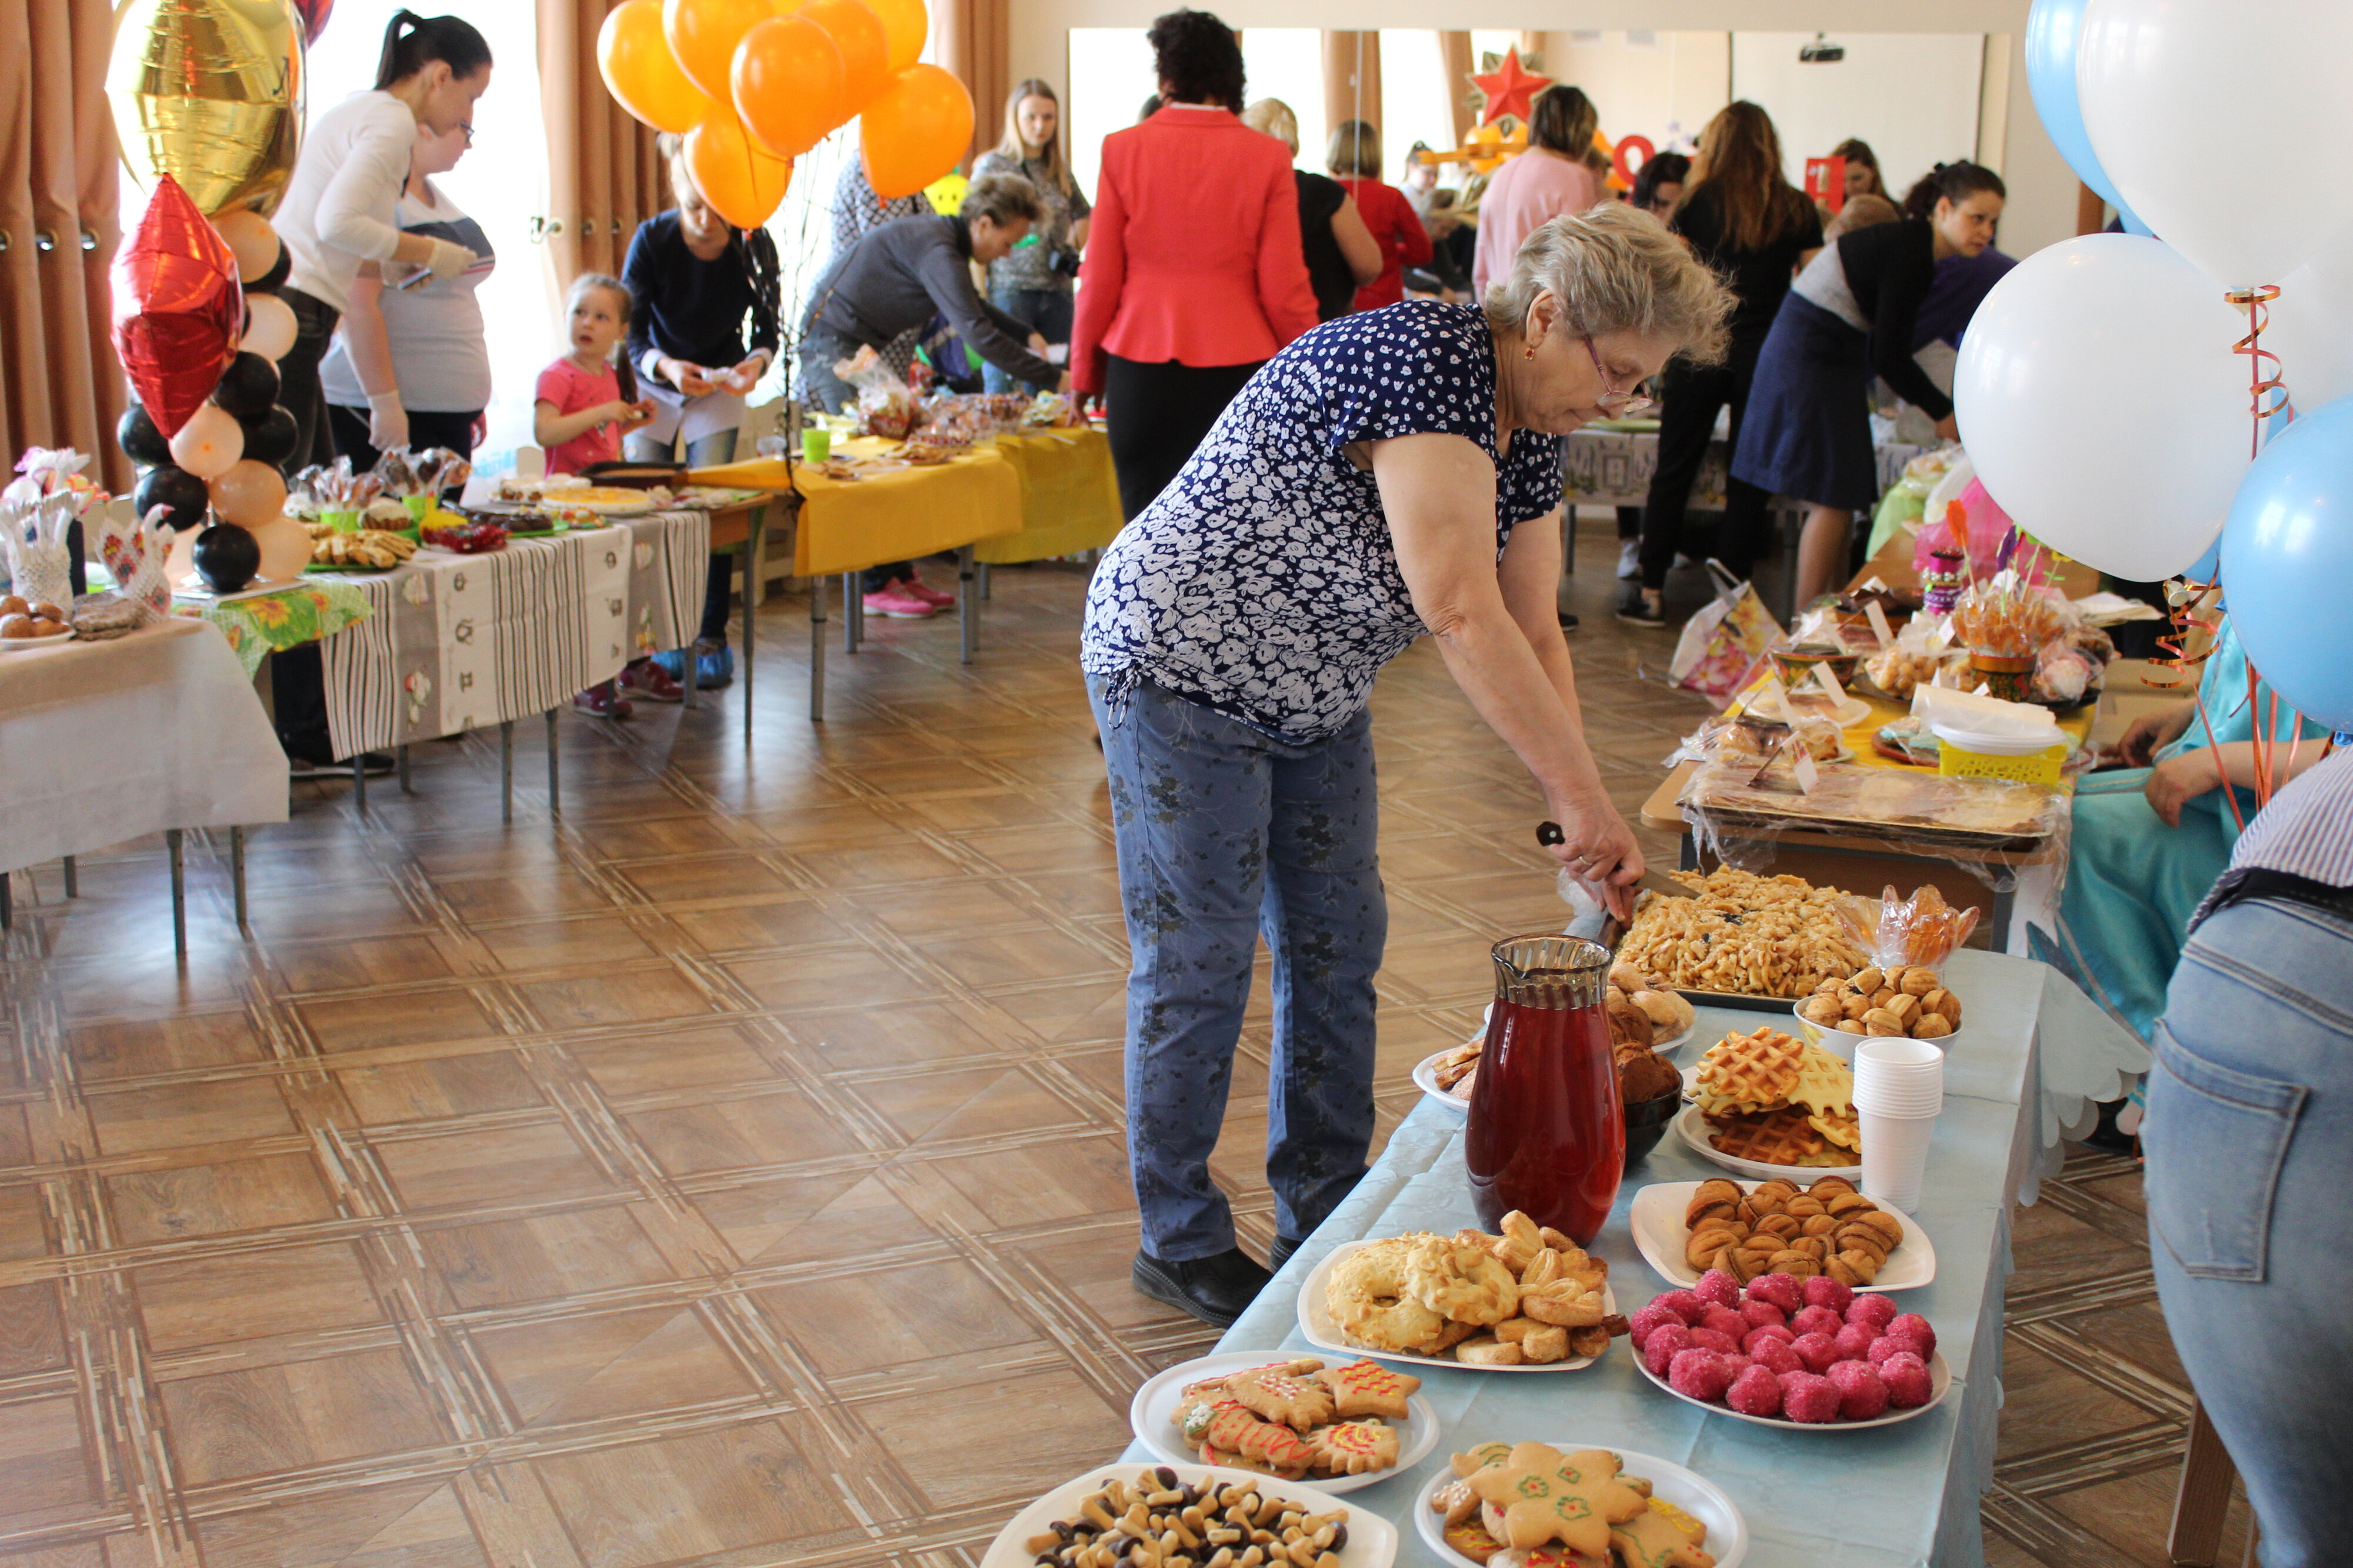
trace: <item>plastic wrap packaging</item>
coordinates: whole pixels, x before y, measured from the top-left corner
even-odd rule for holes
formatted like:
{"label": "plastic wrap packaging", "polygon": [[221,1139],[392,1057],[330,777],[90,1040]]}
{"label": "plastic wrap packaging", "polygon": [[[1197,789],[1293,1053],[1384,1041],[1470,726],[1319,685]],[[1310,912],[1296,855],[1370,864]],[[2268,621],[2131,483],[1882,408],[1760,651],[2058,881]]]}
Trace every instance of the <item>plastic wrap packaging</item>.
{"label": "plastic wrap packaging", "polygon": [[1938,645],[1938,622],[1925,615],[1913,617],[1897,634],[1894,645],[1867,658],[1862,672],[1875,689],[1899,703],[1910,701],[1917,686],[1940,684],[1940,674],[1953,672],[1942,684],[1957,685],[1968,662],[1967,650]]}
{"label": "plastic wrap packaging", "polygon": [[1785,752],[1793,739],[1819,762],[1840,758],[1846,751],[1843,733],[1834,720],[1823,715],[1802,713],[1793,721],[1770,721],[1746,714],[1715,717],[1703,721],[1662,763],[1669,769],[1685,761],[1706,761],[1712,758],[1745,759],[1753,769]]}
{"label": "plastic wrap packaging", "polygon": [[859,392],[853,414],[857,433],[895,440],[904,439],[914,425],[917,416],[915,398],[906,383],[893,373],[872,348],[862,346],[853,357],[835,362],[833,372]]}
{"label": "plastic wrap packaging", "polygon": [[1976,909],[1954,910],[1934,885],[1920,885],[1909,899],[1901,898],[1895,886],[1889,885],[1877,902],[1854,895],[1841,901],[1839,908],[1873,964],[1881,968],[1921,966],[1940,970],[1953,952],[1964,945],[1978,921]]}

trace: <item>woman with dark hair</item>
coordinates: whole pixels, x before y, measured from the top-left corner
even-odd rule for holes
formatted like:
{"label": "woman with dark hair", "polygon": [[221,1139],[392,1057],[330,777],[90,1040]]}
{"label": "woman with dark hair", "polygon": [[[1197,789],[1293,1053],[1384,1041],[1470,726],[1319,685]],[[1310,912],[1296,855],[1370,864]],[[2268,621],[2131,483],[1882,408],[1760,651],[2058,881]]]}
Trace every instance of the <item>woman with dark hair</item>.
{"label": "woman with dark hair", "polygon": [[2000,175],[1973,163],[1940,164],[1914,188],[1905,205],[1913,216],[1851,231],[1820,251],[1785,296],[1757,359],[1747,416],[1736,447],[1731,476],[1736,480],[1810,503],[1800,542],[1795,604],[1804,605],[1833,585],[1846,567],[1853,512],[1872,507],[1879,493],[1869,423],[1868,391],[1873,373],[1934,421],[1940,437],[1957,438],[1951,401],[1912,356],[1915,317],[1933,283],[1936,262],[1950,256],[1978,256],[1991,243],[2007,192]]}
{"label": "woman with dark hair", "polygon": [[[1719,410],[1728,407],[1732,445],[1737,448],[1760,353],[1802,255],[1824,244],[1818,211],[1784,176],[1777,131],[1766,110],[1744,100],[1720,110],[1703,131],[1690,184],[1669,223],[1737,299],[1727,355],[1716,365],[1671,364],[1662,379],[1657,467],[1643,507],[1637,582],[1627,586],[1617,610],[1618,618],[1644,626],[1662,626],[1664,578],[1681,545],[1691,489],[1704,461]],[[1737,479],[1730,479],[1715,554],[1738,577],[1747,576],[1765,522],[1769,494]]]}
{"label": "woman with dark hair", "polygon": [[1843,200],[1850,201],[1860,195],[1869,195],[1886,197],[1888,194],[1875,153],[1867,142],[1858,138],[1849,138],[1833,149],[1831,157],[1844,159]]}
{"label": "woman with dark hair", "polygon": [[[1336,180],[1294,166],[1303,258],[1321,322],[1336,319],[1353,310],[1357,289],[1379,276],[1381,252],[1346,189]],[[1251,102],[1240,116],[1247,126],[1282,142],[1295,159],[1300,148],[1295,113],[1282,99],[1263,98]]]}
{"label": "woman with dark hair", "polygon": [[1489,285],[1509,276],[1519,246],[1528,234],[1554,216],[1585,210],[1600,201],[1604,189],[1584,160],[1599,124],[1599,112],[1586,94],[1576,87],[1556,85],[1537,95],[1530,112],[1527,148],[1493,174],[1479,201],[1479,226],[1472,275],[1474,295],[1482,298]]}
{"label": "woman with dark hair", "polygon": [[[1008,97],[1000,142],[974,162],[972,178],[1010,174],[1025,179],[1037,192],[1045,215],[1027,239],[988,268],[988,299],[994,306],[1054,344],[1069,344],[1073,319],[1072,284],[1090,224],[1091,205],[1068,169],[1061,149],[1059,100],[1050,85],[1036,78],[1018,82]],[[985,384],[991,393],[1011,392],[1017,385],[1009,373],[991,362],[984,367]],[[1033,391],[1051,390],[1050,384],[1025,384]]]}
{"label": "woman with dark hair", "polygon": [[1257,366],[1316,323],[1317,312],[1303,254],[1296,186],[1286,150],[1237,118],[1244,100],[1244,68],[1234,30],[1209,13],[1184,9],[1159,16],[1149,31],[1164,106],[1142,124],[1111,134],[1103,143],[1098,197],[1081,278],[1071,364],[1072,386],[1084,396],[1103,399],[1124,512],[1134,517],[1166,486]]}
{"label": "woman with dark hair", "polygon": [[1367,123],[1352,120],[1335,129],[1328,140],[1326,163],[1331,174],[1347,192],[1381,254],[1382,267],[1377,277],[1357,289],[1353,308],[1363,311],[1398,302],[1404,296],[1403,269],[1430,263],[1432,254],[1431,241],[1420,217],[1404,194],[1379,179],[1382,159],[1378,132]]}
{"label": "woman with dark hair", "polygon": [[1666,223],[1685,193],[1694,160],[1681,153],[1664,153],[1652,155],[1640,166],[1631,188],[1630,204]]}

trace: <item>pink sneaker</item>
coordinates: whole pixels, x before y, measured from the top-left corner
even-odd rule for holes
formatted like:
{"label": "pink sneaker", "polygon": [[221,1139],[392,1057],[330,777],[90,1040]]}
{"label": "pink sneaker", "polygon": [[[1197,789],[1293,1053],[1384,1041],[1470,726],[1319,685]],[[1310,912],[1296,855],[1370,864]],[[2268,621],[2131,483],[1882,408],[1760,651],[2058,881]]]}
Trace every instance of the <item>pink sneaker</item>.
{"label": "pink sneaker", "polygon": [[893,579],[881,591],[865,593],[862,605],[867,612],[897,618],[927,618],[938,613],[937,606],[911,594],[903,579]]}
{"label": "pink sneaker", "polygon": [[902,580],[901,584],[910,595],[933,605],[935,609],[944,611],[954,607],[956,602],[955,595],[932,588],[918,577],[912,576]]}
{"label": "pink sneaker", "polygon": [[598,717],[616,720],[628,719],[633,711],[633,704],[618,694],[617,682],[607,681],[577,693],[572,700],[576,709]]}
{"label": "pink sneaker", "polygon": [[649,658],[634,661],[627,666],[618,679],[619,685],[634,691],[648,700],[662,702],[681,702],[683,699],[684,688],[657,663]]}

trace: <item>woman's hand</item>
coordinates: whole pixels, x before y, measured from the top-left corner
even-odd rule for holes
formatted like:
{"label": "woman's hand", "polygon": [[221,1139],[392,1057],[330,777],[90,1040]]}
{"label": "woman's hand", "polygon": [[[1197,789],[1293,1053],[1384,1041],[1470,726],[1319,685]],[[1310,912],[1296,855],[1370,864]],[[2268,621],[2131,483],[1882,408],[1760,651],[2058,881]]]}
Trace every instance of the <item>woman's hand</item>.
{"label": "woman's hand", "polygon": [[2154,764],[2154,752],[2182,736],[2194,714],[2194,703],[2184,702],[2168,710],[2142,715],[2133,720],[2115,748],[2115,754],[2126,766],[2145,767]]}
{"label": "woman's hand", "polygon": [[1645,861],[1633,834],[1596,781],[1590,788],[1547,802],[1565,840],[1548,851],[1621,921],[1631,917],[1632,888],[1645,873]]}
{"label": "woman's hand", "polygon": [[2183,805],[2216,788],[2221,781],[2217,759],[2211,750],[2203,748],[2174,755],[2155,766],[2144,786],[2144,794],[2153,810],[2168,827],[2179,827]]}
{"label": "woman's hand", "polygon": [[1935,428],[1936,435],[1944,441],[1951,442],[1959,441],[1959,433],[1956,416],[1949,415],[1936,422]]}
{"label": "woman's hand", "polygon": [[657,363],[657,369],[660,378],[668,382],[685,396],[699,396],[713,391],[715,374],[704,367],[663,355]]}

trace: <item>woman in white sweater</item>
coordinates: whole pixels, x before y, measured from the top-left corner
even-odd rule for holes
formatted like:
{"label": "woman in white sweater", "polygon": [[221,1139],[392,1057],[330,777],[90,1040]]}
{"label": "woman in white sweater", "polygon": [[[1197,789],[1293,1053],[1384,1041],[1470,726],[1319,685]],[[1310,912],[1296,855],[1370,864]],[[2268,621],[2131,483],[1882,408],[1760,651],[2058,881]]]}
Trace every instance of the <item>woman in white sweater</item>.
{"label": "woman in white sweater", "polygon": [[[438,280],[456,278],[478,259],[465,246],[399,226],[397,205],[410,176],[412,153],[420,126],[438,137],[468,128],[474,105],[490,83],[492,57],[475,26],[455,16],[420,17],[404,8],[387,24],[375,89],[349,97],[311,121],[274,224],[290,256],[290,279],[281,293],[299,322],[297,342],[280,362],[282,403],[298,421],[299,437],[288,471],[332,457],[318,368],[364,267],[392,288],[427,273]],[[406,446],[406,417],[396,388],[370,398],[372,443],[382,447]]]}

